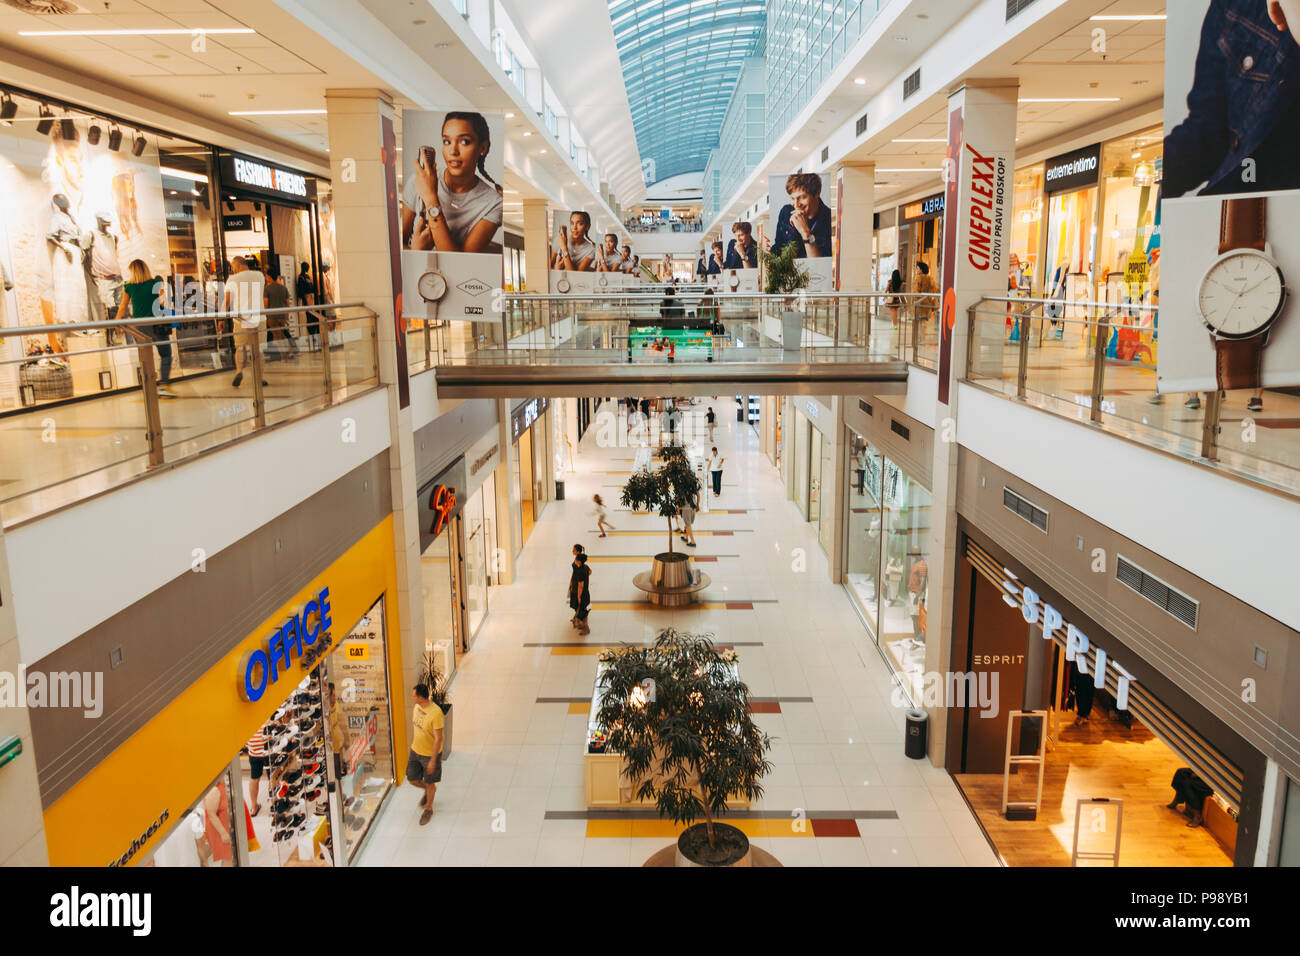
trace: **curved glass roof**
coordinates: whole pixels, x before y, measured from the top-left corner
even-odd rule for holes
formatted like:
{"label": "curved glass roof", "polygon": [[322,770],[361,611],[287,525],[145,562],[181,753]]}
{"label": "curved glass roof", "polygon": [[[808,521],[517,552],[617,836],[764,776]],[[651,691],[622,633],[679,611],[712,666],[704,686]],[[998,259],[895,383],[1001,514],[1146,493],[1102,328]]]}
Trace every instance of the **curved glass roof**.
{"label": "curved glass roof", "polygon": [[750,54],[765,23],[766,0],[609,0],[610,14],[647,186],[680,173],[704,171],[710,150],[717,146],[721,126],[745,59]]}

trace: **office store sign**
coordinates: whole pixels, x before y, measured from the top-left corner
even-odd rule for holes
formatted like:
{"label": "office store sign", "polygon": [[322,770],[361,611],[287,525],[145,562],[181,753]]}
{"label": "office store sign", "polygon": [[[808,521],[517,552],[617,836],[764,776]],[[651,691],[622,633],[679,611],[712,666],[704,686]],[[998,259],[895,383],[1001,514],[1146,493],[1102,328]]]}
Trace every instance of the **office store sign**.
{"label": "office store sign", "polygon": [[333,640],[329,632],[332,625],[329,587],[324,587],[296,613],[291,615],[264,639],[262,645],[246,653],[241,657],[238,669],[238,688],[241,698],[249,702],[256,702],[291,669],[295,656],[303,671],[310,671],[320,659]]}
{"label": "office store sign", "polygon": [[[1086,677],[1089,673],[1088,652],[1092,650],[1094,657],[1093,675],[1095,688],[1104,689],[1107,667],[1114,671],[1117,685],[1116,706],[1120,711],[1128,709],[1128,695],[1133,676],[1115,660],[1111,659],[1103,648],[1092,643],[1086,635],[1072,624],[1065,622],[1060,612],[1052,605],[1040,599],[1039,595],[1028,585],[1020,585],[1015,575],[1003,566],[1003,579],[1004,601],[1020,610],[1023,618],[1028,624],[1041,626],[1043,640],[1059,640],[1064,646],[1066,660],[1077,664],[1079,672]],[[1064,638],[1060,636],[1064,627]]]}

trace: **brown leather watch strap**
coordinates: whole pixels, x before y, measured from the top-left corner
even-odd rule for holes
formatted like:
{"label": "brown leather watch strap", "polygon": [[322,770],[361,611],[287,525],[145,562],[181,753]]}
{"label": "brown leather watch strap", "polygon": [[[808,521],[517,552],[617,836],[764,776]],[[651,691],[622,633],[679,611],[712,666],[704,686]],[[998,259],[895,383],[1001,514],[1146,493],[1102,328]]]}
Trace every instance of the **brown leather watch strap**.
{"label": "brown leather watch strap", "polygon": [[1216,378],[1220,390],[1255,389],[1261,386],[1261,369],[1265,335],[1259,335],[1248,339],[1234,340],[1212,337],[1216,353]]}
{"label": "brown leather watch strap", "polygon": [[1264,197],[1226,199],[1222,203],[1219,251],[1221,255],[1233,249],[1251,248],[1262,251],[1265,247],[1266,228],[1265,217],[1266,201]]}

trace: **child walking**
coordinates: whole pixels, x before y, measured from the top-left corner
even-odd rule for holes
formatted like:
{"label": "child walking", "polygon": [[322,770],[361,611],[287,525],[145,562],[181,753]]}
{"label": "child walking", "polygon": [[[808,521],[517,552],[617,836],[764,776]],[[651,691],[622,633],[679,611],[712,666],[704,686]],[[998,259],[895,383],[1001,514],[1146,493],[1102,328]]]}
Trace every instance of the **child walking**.
{"label": "child walking", "polygon": [[608,521],[607,510],[599,494],[594,494],[592,499],[595,506],[593,513],[597,519],[597,523],[601,538],[607,537],[606,530],[615,530],[615,527]]}

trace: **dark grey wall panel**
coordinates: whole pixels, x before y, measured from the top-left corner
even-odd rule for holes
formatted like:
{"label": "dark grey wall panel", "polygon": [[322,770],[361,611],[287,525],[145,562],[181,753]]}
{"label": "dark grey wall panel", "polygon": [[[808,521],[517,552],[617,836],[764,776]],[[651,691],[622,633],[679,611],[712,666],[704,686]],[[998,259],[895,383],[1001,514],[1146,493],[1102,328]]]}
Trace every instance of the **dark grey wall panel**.
{"label": "dark grey wall panel", "polygon": [[465,400],[450,411],[416,431],[414,437],[417,487],[433,478],[498,422],[497,403],[495,399],[478,398]]}
{"label": "dark grey wall panel", "polygon": [[[31,669],[46,672],[104,672],[104,713],[97,719],[87,719],[81,710],[65,708],[32,708],[31,719],[43,804],[49,806],[205,672],[392,511],[388,451],[383,452],[282,515],[207,559],[205,571],[184,573],[40,661]],[[185,754],[159,754],[158,772],[165,773],[168,759],[185,759]],[[110,667],[111,654],[121,648],[121,665]]]}

